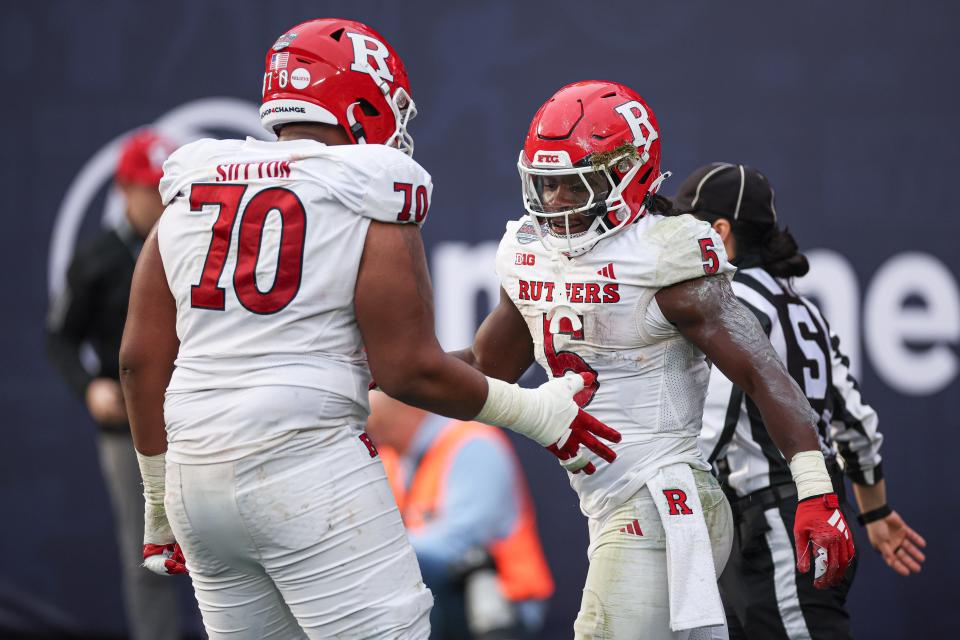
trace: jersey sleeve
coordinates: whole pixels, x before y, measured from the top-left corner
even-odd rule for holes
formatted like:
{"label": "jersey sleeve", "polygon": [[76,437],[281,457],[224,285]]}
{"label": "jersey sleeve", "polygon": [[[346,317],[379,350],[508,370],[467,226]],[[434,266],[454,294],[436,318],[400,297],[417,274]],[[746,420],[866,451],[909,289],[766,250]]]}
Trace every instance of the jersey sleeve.
{"label": "jersey sleeve", "polygon": [[851,373],[848,357],[841,351],[839,338],[831,329],[830,334],[830,350],[833,386],[829,391],[833,397],[835,407],[829,429],[830,433],[844,462],[845,473],[854,482],[865,485],[873,485],[883,478],[880,451],[883,437],[878,428],[878,417],[876,411],[863,401],[858,383]]}
{"label": "jersey sleeve", "polygon": [[651,257],[655,263],[649,273],[650,281],[644,284],[651,287],[662,288],[685,281],[716,274],[724,274],[731,278],[737,269],[729,261],[722,241],[709,223],[699,220],[688,214],[677,216],[663,217],[646,235]]}
{"label": "jersey sleeve", "polygon": [[366,176],[364,192],[356,203],[356,212],[363,216],[380,222],[424,225],[432,200],[432,179],[429,173],[410,157],[397,150],[380,145],[358,145],[358,158],[364,165],[357,170]]}
{"label": "jersey sleeve", "polygon": [[205,177],[204,160],[208,156],[211,144],[217,141],[207,139],[201,139],[185,145],[179,148],[167,158],[163,165],[163,174],[159,187],[160,194],[164,205],[168,205],[180,195],[185,193],[188,186],[193,182],[201,180]]}

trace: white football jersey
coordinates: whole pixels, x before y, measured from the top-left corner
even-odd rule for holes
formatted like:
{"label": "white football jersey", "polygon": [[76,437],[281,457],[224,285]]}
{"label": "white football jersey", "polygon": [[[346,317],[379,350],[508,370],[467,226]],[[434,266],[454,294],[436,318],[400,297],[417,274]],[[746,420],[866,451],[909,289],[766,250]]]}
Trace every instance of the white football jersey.
{"label": "white football jersey", "polygon": [[546,251],[528,217],[509,222],[497,254],[497,270],[502,285],[527,322],[534,343],[536,359],[550,377],[562,377],[567,371],[596,373],[596,384],[580,393],[576,400],[592,415],[621,432],[623,440],[613,447],[619,458],[611,465],[590,454],[598,470],[593,475],[570,474],[571,484],[580,496],[581,508],[588,517],[600,518],[634,494],[662,466],[684,461],[699,469],[709,469],[697,446],[710,367],[701,351],[685,339],[662,314],[654,297],[660,288],[713,273],[732,275],[735,269],[727,260],[722,241],[707,223],[686,215],[670,217],[648,214],[635,224],[611,238],[601,240],[594,249],[578,257],[568,258]]}
{"label": "white football jersey", "polygon": [[354,290],[369,221],[422,224],[432,193],[431,176],[407,155],[383,145],[328,146],[312,140],[274,142],[206,139],[182,147],[166,161],[160,191],[167,208],[159,221],[158,240],[166,277],[177,306],[177,334],[181,344],[164,406],[172,459],[182,462],[236,458],[297,429],[363,423],[368,415],[367,389],[370,376],[354,311]]}

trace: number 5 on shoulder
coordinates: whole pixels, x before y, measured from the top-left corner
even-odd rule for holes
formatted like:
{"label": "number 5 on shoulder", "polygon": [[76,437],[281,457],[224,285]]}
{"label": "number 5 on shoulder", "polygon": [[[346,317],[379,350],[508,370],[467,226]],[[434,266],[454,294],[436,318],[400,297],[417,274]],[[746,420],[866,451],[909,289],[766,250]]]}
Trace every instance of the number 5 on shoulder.
{"label": "number 5 on shoulder", "polygon": [[703,238],[699,240],[699,245],[703,262],[703,266],[705,274],[710,275],[717,273],[720,263],[712,238]]}

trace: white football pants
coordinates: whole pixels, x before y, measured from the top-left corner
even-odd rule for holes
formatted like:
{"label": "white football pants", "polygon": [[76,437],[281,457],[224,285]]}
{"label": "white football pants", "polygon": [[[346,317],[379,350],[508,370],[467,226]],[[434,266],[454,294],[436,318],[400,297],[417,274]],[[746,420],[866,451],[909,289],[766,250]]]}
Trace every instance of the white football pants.
{"label": "white football pants", "polygon": [[[590,519],[589,524],[591,541],[589,555],[590,562],[579,613],[574,626],[576,640],[715,640],[728,638],[724,626],[671,632],[667,572],[666,539],[660,515],[647,487],[643,487],[626,502],[601,521]],[[711,542],[715,570],[719,577],[729,557],[733,536],[733,520],[729,505],[717,482],[709,472],[693,470]],[[635,532],[638,523],[641,534]]]}
{"label": "white football pants", "polygon": [[202,465],[167,463],[166,508],[172,529],[183,549],[206,631],[211,640],[318,638],[428,639],[432,596],[424,583],[380,462],[358,438],[358,428],[346,427],[298,432],[281,444],[234,462]]}

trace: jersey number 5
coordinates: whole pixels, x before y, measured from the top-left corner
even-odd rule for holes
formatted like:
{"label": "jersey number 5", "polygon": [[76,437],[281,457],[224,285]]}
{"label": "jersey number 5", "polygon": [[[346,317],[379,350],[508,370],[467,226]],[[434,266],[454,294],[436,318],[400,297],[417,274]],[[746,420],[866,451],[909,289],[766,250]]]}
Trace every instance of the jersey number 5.
{"label": "jersey number 5", "polygon": [[[219,284],[230,247],[235,220],[240,213],[236,268],[233,275],[234,289],[241,306],[254,313],[264,315],[275,313],[286,307],[294,298],[299,290],[302,274],[306,224],[305,210],[299,198],[290,190],[278,187],[264,189],[252,197],[241,214],[239,210],[241,201],[248,186],[240,184],[196,184],[191,187],[190,201],[191,211],[198,212],[206,206],[218,206],[219,212],[212,230],[212,236],[199,283],[191,287],[191,307],[200,309],[225,310],[225,291]],[[279,253],[274,281],[269,290],[261,291],[257,285],[256,268],[260,257],[265,223],[268,215],[275,211],[279,215],[281,226]]]}
{"label": "jersey number 5", "polygon": [[705,274],[710,275],[714,274],[718,271],[720,264],[718,256],[714,248],[714,244],[712,238],[703,238],[698,241],[702,257],[704,270]]}
{"label": "jersey number 5", "polygon": [[[571,351],[557,351],[554,344],[554,336],[550,330],[550,321],[544,312],[543,317],[543,328],[544,350],[545,357],[550,367],[551,373],[554,377],[563,377],[567,372],[582,373],[593,373],[595,377],[594,381],[591,385],[586,387],[574,396],[575,402],[582,408],[586,407],[592,400],[599,386],[597,375],[596,371],[579,355]],[[559,334],[569,335],[576,339],[583,340],[583,328],[576,332],[570,326],[567,330],[561,320]]]}

